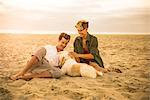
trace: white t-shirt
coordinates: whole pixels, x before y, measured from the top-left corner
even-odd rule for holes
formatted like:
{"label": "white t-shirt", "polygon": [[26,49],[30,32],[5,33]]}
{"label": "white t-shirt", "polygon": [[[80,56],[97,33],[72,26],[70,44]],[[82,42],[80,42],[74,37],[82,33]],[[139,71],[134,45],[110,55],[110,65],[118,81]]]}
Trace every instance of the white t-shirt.
{"label": "white t-shirt", "polygon": [[57,52],[56,46],[48,45],[44,46],[45,50],[46,48],[46,53],[45,57],[49,62],[50,65],[54,66],[58,66],[59,62],[59,58]]}

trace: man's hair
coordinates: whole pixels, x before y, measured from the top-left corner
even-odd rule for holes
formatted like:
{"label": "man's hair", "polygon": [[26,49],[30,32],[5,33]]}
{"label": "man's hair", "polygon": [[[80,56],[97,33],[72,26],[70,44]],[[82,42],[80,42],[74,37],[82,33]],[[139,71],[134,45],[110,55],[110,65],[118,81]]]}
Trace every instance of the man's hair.
{"label": "man's hair", "polygon": [[63,34],[62,32],[59,36],[59,41],[63,38],[67,39],[65,40],[70,40],[70,35],[68,35],[68,34],[63,32]]}

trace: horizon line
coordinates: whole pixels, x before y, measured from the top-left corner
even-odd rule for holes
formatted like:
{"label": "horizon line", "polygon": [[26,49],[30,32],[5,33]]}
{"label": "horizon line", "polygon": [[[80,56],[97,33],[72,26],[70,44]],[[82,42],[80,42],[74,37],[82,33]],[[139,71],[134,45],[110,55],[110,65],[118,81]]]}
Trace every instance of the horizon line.
{"label": "horizon line", "polygon": [[[0,34],[21,34],[19,35],[24,34],[42,34],[40,35],[44,34],[42,35],[47,34],[59,34],[63,32],[70,34],[77,34],[77,32],[73,31],[22,31],[8,30],[0,30]],[[143,34],[141,35],[146,34],[150,35],[150,32],[94,32],[88,31],[89,33],[94,34],[132,34],[130,35],[134,34],[132,35],[137,34]]]}

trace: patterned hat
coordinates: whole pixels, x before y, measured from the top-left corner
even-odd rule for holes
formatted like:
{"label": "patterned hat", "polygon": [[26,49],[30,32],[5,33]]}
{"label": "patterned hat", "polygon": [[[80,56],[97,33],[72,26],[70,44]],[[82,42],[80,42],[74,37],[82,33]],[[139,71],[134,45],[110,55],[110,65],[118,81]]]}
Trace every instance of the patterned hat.
{"label": "patterned hat", "polygon": [[79,20],[75,26],[78,30],[85,30],[83,29],[88,28],[88,22],[84,20],[80,20],[80,22]]}

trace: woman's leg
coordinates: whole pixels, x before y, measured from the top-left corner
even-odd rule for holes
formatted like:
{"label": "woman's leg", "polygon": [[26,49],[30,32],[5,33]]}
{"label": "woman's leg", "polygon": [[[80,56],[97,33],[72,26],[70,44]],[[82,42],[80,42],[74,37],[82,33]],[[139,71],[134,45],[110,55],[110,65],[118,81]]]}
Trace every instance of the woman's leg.
{"label": "woman's leg", "polygon": [[108,70],[99,66],[96,62],[89,62],[89,65],[96,69],[96,70],[104,73],[108,72]]}

